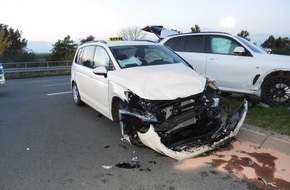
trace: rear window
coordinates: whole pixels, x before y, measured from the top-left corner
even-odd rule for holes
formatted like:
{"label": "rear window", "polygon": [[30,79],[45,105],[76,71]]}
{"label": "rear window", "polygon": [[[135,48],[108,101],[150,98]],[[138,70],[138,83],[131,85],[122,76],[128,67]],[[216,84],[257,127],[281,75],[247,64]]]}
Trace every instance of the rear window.
{"label": "rear window", "polygon": [[172,38],[167,41],[164,45],[165,45],[175,51],[180,51],[180,52],[184,51],[185,41],[185,37],[174,37],[176,38]]}
{"label": "rear window", "polygon": [[192,52],[203,53],[204,51],[204,37],[202,36],[186,36],[185,44],[185,48],[184,51],[187,52]]}
{"label": "rear window", "polygon": [[204,51],[204,37],[202,36],[196,35],[198,36],[184,36],[172,38],[167,41],[164,45],[168,46],[169,47],[173,50],[179,52],[192,52],[203,53]]}

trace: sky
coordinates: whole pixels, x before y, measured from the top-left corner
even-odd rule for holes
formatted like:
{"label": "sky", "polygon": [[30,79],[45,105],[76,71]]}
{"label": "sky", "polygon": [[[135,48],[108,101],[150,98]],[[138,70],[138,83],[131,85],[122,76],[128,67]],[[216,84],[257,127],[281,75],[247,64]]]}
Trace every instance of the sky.
{"label": "sky", "polygon": [[[92,34],[97,39],[107,40],[110,37],[117,36],[122,28],[137,26],[141,28],[147,25],[162,25],[167,28],[172,29],[176,29],[182,32],[190,32],[190,28],[197,24],[202,30],[219,31],[224,31],[236,35],[242,30],[247,30],[251,35],[262,34],[268,34],[276,36],[290,36],[290,0],[181,0],[0,0],[1,11],[0,12],[0,23],[22,31],[22,37],[30,41],[43,41],[55,43],[58,39],[62,40],[65,36],[70,35],[73,40],[78,41]],[[149,34],[148,38],[153,37]]]}

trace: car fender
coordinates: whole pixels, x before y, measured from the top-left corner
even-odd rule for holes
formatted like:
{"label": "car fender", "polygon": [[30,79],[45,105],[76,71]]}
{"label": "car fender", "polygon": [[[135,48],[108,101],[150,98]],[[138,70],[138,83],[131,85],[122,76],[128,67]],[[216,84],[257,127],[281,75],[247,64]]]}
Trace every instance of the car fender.
{"label": "car fender", "polygon": [[[258,79],[253,86],[253,89],[256,89],[257,93],[255,94],[259,96],[261,95],[261,88],[263,84],[266,79],[272,76],[280,73],[281,72],[288,72],[290,76],[290,72],[289,69],[282,68],[278,68],[276,69],[270,69],[272,70],[265,69],[266,72],[258,78]],[[262,73],[264,72],[259,72]],[[259,74],[258,72],[257,75]]]}
{"label": "car fender", "polygon": [[[113,100],[114,98],[118,98],[122,100],[123,101],[127,100],[126,99],[125,93],[124,92],[128,90],[128,89],[123,86],[112,81],[109,81],[108,85],[109,85],[108,100],[109,102],[109,108],[112,108],[113,107],[112,103],[113,105]],[[109,115],[110,113],[109,118],[113,120],[112,112],[110,110]]]}

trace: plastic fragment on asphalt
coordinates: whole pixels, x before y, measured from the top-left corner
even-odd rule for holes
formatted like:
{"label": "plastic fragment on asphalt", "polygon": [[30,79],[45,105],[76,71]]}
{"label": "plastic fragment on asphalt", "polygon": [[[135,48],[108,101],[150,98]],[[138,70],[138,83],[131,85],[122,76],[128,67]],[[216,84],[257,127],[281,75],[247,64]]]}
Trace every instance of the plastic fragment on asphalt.
{"label": "plastic fragment on asphalt", "polygon": [[276,183],[274,182],[268,182],[268,185],[273,187],[277,187]]}
{"label": "plastic fragment on asphalt", "polygon": [[143,169],[143,168],[138,169],[141,171],[151,171],[151,169],[147,167],[148,168]]}
{"label": "plastic fragment on asphalt", "polygon": [[113,167],[110,165],[103,165],[102,168],[107,169],[111,169]]}
{"label": "plastic fragment on asphalt", "polygon": [[249,158],[246,158],[247,161],[249,166],[251,166],[255,163]]}
{"label": "plastic fragment on asphalt", "polygon": [[31,150],[29,149],[31,148],[26,148],[27,151]]}
{"label": "plastic fragment on asphalt", "polygon": [[267,185],[267,181],[262,178],[263,177],[258,177],[258,180],[265,184],[266,185]]}
{"label": "plastic fragment on asphalt", "polygon": [[129,169],[138,168],[130,163],[124,162],[122,162],[117,164],[114,166],[121,168]]}
{"label": "plastic fragment on asphalt", "polygon": [[132,166],[133,166],[137,168],[141,167],[140,166],[140,163],[138,157],[133,157],[131,161]]}
{"label": "plastic fragment on asphalt", "polygon": [[140,168],[140,163],[138,157],[134,156],[136,157],[134,157],[131,159],[131,163],[126,162],[122,162],[115,165],[116,167],[130,169],[136,168]]}
{"label": "plastic fragment on asphalt", "polygon": [[267,186],[275,187],[276,189],[277,186],[275,182],[268,182],[264,179],[262,177],[258,177],[258,180],[265,184]]}
{"label": "plastic fragment on asphalt", "polygon": [[157,164],[157,162],[155,161],[150,161],[147,163]]}

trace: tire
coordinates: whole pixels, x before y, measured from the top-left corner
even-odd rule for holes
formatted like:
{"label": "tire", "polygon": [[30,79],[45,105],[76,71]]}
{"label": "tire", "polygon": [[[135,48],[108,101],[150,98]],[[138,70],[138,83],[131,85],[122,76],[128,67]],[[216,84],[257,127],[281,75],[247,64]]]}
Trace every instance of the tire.
{"label": "tire", "polygon": [[278,76],[273,76],[265,81],[262,86],[261,97],[263,102],[269,105],[270,106],[290,106],[290,76],[286,76],[284,75],[280,76],[276,75]]}
{"label": "tire", "polygon": [[73,83],[72,87],[72,91],[73,99],[74,103],[78,106],[81,106],[85,104],[81,101],[81,99],[80,95],[78,89],[78,88],[76,84],[77,83]]}

